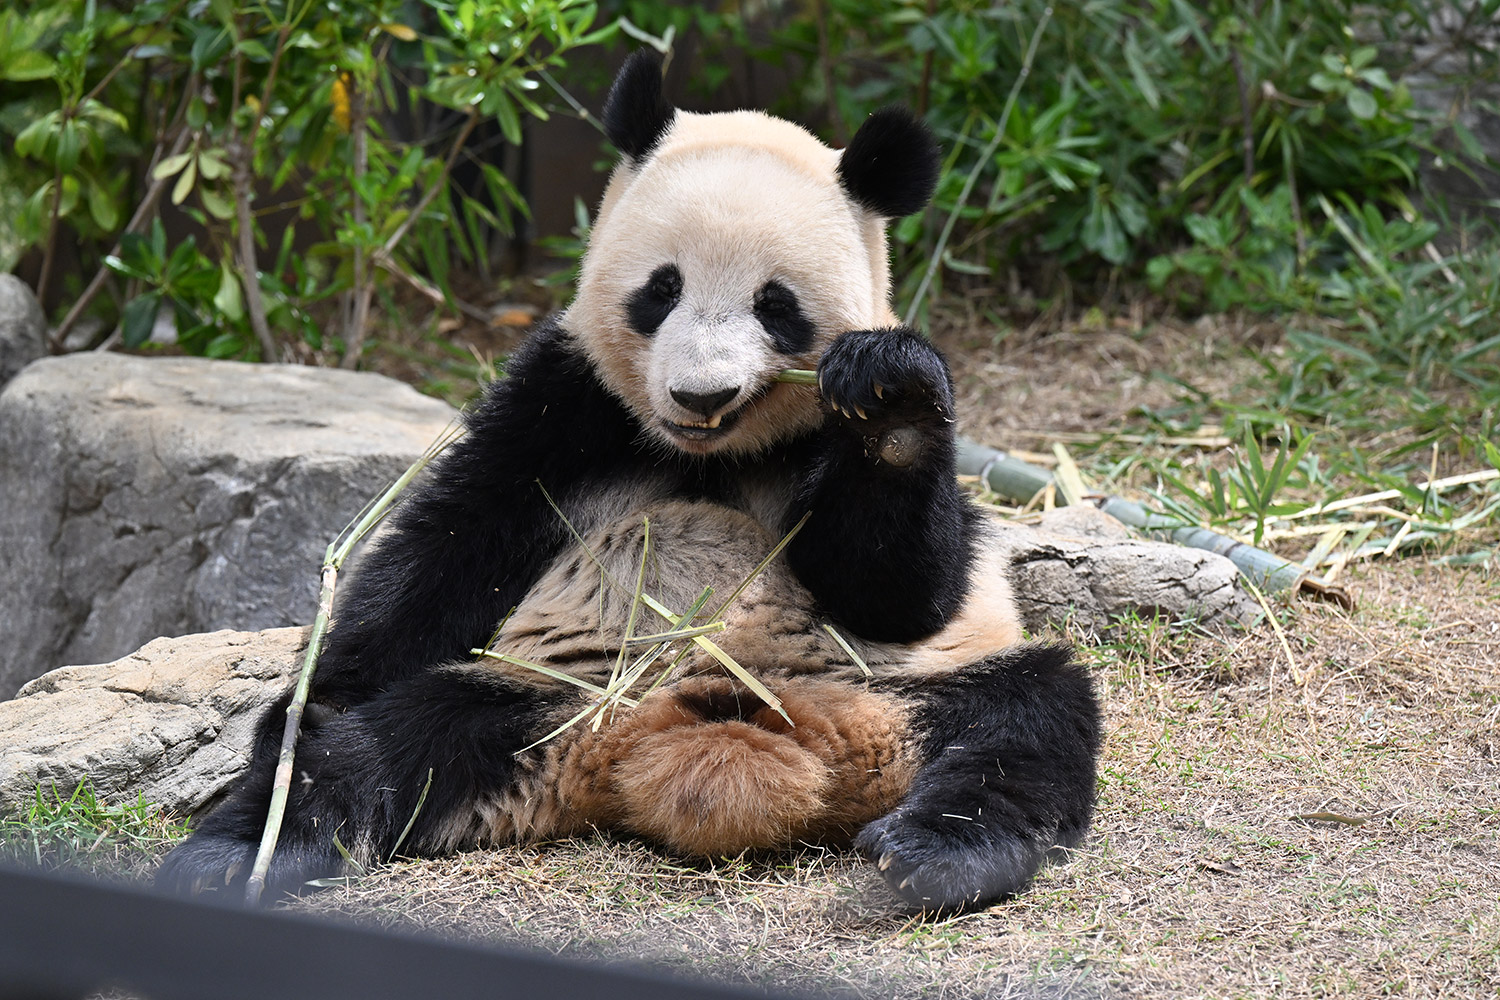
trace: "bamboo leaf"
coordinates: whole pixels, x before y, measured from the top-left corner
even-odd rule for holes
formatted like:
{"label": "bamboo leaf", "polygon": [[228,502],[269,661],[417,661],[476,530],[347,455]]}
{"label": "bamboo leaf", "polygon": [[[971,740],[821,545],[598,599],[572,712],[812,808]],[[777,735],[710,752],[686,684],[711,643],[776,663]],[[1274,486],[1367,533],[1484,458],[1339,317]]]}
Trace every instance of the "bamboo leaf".
{"label": "bamboo leaf", "polygon": [[873,677],[873,673],[864,660],[841,635],[829,623],[824,623],[822,627],[836,642],[853,661],[867,677]]}
{"label": "bamboo leaf", "polygon": [[470,649],[472,655],[494,659],[525,668],[601,696],[606,694],[606,689],[590,682],[550,667],[504,653],[498,653],[488,649]]}

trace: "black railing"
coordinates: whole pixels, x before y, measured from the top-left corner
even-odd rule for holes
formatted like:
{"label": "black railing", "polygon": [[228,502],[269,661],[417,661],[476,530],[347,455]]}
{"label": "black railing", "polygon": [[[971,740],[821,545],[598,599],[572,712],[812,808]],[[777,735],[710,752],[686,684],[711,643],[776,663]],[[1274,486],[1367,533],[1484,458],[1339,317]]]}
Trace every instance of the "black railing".
{"label": "black railing", "polygon": [[672,978],[645,970],[589,964],[396,932],[381,931],[280,911],[249,911],[59,875],[0,868],[0,1000],[78,1000],[103,990],[120,990],[143,1000],[370,1000],[386,998],[522,1000],[764,1000],[773,994]]}

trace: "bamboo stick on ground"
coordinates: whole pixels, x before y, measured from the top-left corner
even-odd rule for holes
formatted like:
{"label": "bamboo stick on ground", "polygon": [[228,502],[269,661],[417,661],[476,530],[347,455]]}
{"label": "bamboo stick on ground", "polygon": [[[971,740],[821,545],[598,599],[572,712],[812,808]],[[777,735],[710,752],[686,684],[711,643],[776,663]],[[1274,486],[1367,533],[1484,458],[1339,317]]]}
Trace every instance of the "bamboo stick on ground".
{"label": "bamboo stick on ground", "polygon": [[[1229,558],[1245,576],[1267,592],[1306,591],[1352,608],[1353,600],[1346,590],[1311,573],[1302,566],[1205,528],[1182,525],[1178,519],[1117,496],[1086,497],[1112,517],[1130,526],[1180,544],[1215,552]],[[1053,483],[1053,473],[981,444],[960,437],[958,444],[957,469],[960,474],[979,476],[988,488],[1017,503],[1026,503]]]}

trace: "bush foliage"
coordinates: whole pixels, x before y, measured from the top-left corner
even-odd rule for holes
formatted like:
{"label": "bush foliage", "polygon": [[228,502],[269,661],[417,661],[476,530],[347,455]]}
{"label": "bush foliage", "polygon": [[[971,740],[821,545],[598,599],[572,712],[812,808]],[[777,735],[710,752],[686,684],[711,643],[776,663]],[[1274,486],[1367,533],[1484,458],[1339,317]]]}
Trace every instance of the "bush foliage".
{"label": "bush foliage", "polygon": [[[948,150],[934,208],[897,226],[901,305],[921,320],[933,298],[983,287],[982,305],[999,322],[997,277],[1062,304],[1144,293],[1179,311],[1247,309],[1321,316],[1319,334],[1300,337],[1291,394],[1330,391],[1351,377],[1420,386],[1457,379],[1496,393],[1496,253],[1442,258],[1420,168],[1425,156],[1481,172],[1491,167],[1457,115],[1424,112],[1412,98],[1413,75],[1431,71],[1431,45],[1483,50],[1479,30],[1494,19],[1500,0],[1405,0],[1376,6],[1345,0],[1090,0],[1080,3],[889,0],[813,0],[765,5],[670,5],[651,0],[487,0],[269,1],[248,5],[222,0],[48,0],[0,14],[0,130],[15,142],[0,185],[24,193],[9,243],[42,253],[41,285],[55,283],[54,252],[65,236],[106,263],[117,292],[118,338],[131,347],[144,343],[161,308],[171,309],[182,347],[214,356],[273,356],[288,337],[317,346],[333,313],[348,363],[356,361],[372,297],[394,280],[444,295],[453,269],[481,263],[490,230],[506,231],[526,206],[502,170],[479,156],[480,197],[451,184],[449,170],[475,122],[493,118],[507,143],[520,144],[524,118],[546,118],[577,53],[624,30],[634,45],[694,39],[706,89],[724,82],[731,50],[782,66],[793,82],[783,110],[797,119],[820,108],[832,140],[887,101],[916,104]],[[181,205],[205,235],[172,243],[152,197]],[[1494,57],[1472,63],[1476,77],[1497,75]]]}
{"label": "bush foliage", "polygon": [[[145,343],[160,308],[170,307],[183,348],[212,356],[277,355],[277,338],[294,335],[322,347],[322,328],[309,311],[320,302],[342,295],[346,360],[356,359],[372,294],[391,278],[424,279],[446,290],[454,252],[471,266],[486,252],[487,227],[504,232],[526,207],[503,171],[478,159],[484,198],[449,184],[451,167],[477,121],[494,120],[508,143],[520,144],[524,117],[547,118],[539,92],[571,53],[613,33],[595,29],[596,7],[580,0],[377,0],[370,2],[148,0],[144,3],[45,0],[0,16],[0,123],[17,153],[0,182],[26,195],[7,242],[19,250],[37,246],[43,255],[38,290],[46,296],[64,231],[98,253],[124,289],[118,334],[127,347]],[[169,244],[158,207],[164,197],[182,208],[207,236]]]}

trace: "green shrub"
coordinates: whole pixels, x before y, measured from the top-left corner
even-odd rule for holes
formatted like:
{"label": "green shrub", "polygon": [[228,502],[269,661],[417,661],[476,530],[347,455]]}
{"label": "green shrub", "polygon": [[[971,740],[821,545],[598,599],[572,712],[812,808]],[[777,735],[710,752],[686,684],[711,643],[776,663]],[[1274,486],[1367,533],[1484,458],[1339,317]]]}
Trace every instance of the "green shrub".
{"label": "green shrub", "polygon": [[[308,309],[342,295],[346,362],[356,359],[372,295],[382,283],[418,272],[446,291],[452,253],[472,264],[482,252],[486,226],[505,232],[526,206],[507,178],[492,163],[478,162],[487,197],[479,199],[449,184],[449,169],[477,120],[493,119],[508,142],[519,144],[524,117],[546,118],[541,83],[570,53],[613,32],[592,30],[596,7],[581,0],[379,0],[273,0],[248,6],[229,2],[46,0],[0,14],[0,133],[13,137],[16,155],[0,181],[26,197],[0,243],[13,256],[35,246],[42,256],[38,291],[46,297],[61,241],[75,239],[85,263],[100,259],[126,283],[119,330],[127,347],[146,340],[159,307],[171,308],[184,348],[213,356],[276,356],[278,334],[292,331],[317,348],[322,336]],[[165,196],[199,224],[205,237],[167,246],[158,214]],[[448,112],[447,123],[397,136],[395,122]]]}

